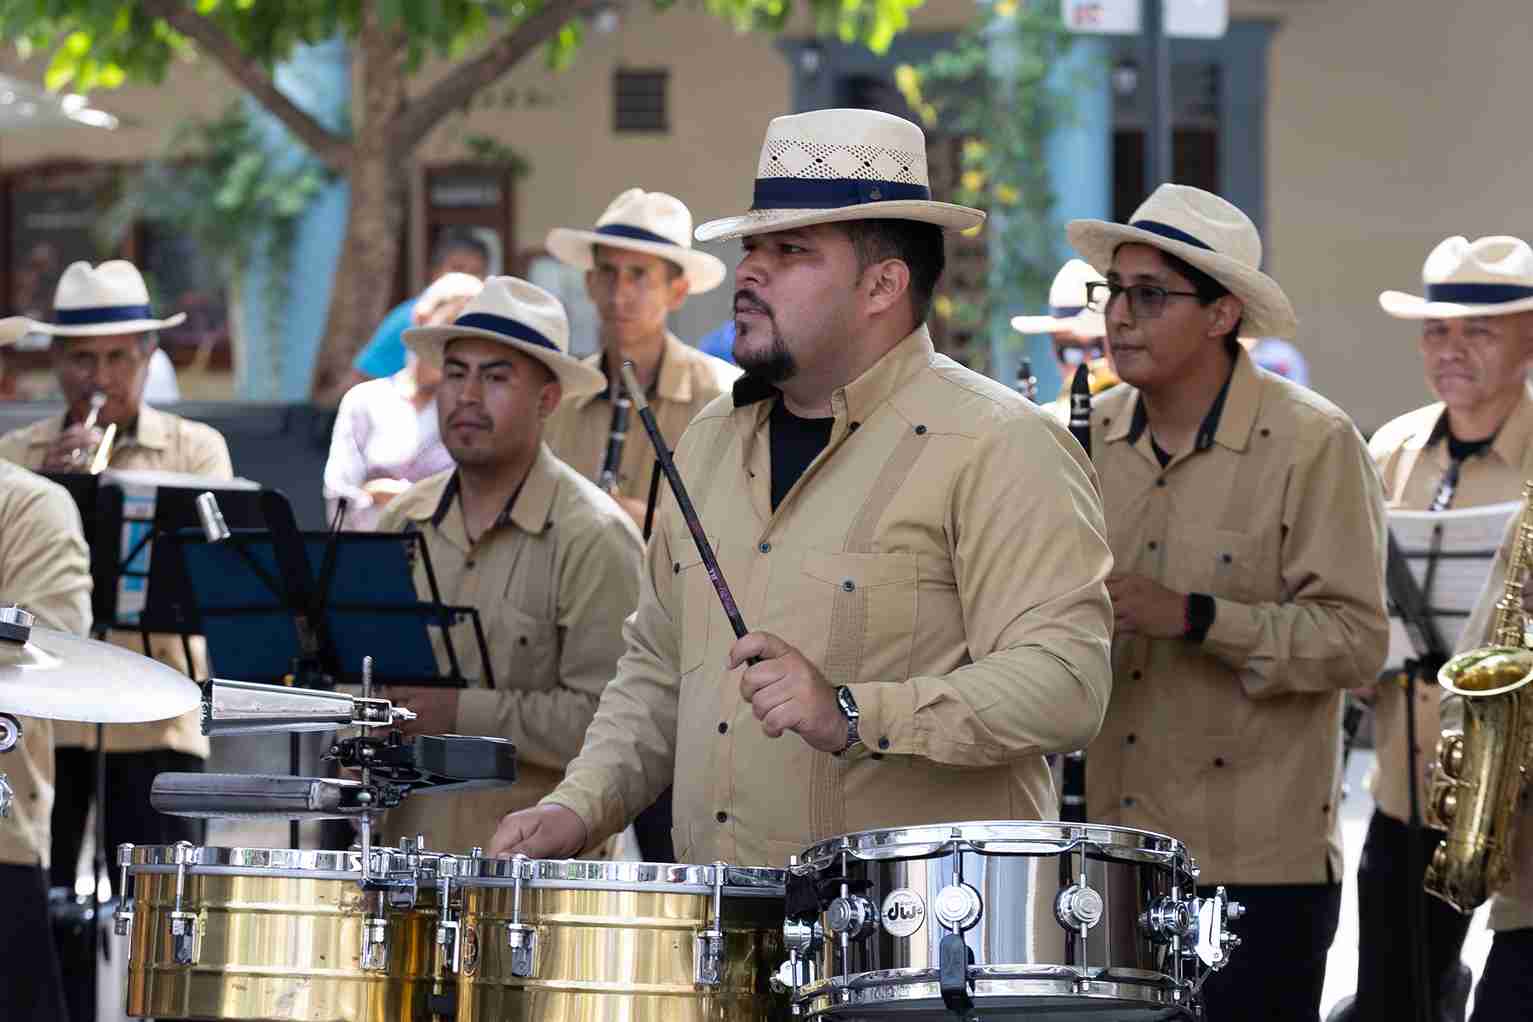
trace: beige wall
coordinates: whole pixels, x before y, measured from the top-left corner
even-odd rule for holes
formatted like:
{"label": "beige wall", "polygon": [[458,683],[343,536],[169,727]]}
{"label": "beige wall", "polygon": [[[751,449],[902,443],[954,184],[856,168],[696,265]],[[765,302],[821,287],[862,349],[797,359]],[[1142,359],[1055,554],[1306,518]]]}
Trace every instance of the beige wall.
{"label": "beige wall", "polygon": [[1449,234],[1533,236],[1533,152],[1526,132],[1533,95],[1533,29],[1526,0],[1480,0],[1464,5],[1377,0],[1295,4],[1273,40],[1268,129],[1268,242],[1273,272],[1292,297],[1301,318],[1300,345],[1310,359],[1313,385],[1348,409],[1365,431],[1429,400],[1416,343],[1419,328],[1383,315],[1376,294],[1391,287],[1418,293],[1422,262],[1431,247]]}

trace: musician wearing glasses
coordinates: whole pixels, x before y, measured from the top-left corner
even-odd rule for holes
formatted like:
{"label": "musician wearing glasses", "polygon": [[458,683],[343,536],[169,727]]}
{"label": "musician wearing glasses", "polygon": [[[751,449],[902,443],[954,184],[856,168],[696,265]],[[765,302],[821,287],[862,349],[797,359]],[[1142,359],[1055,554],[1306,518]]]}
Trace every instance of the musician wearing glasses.
{"label": "musician wearing glasses", "polygon": [[[65,411],[0,437],[0,457],[39,471],[69,473],[102,468],[172,471],[217,479],[234,477],[226,441],[213,427],[149,407],[143,400],[150,356],[156,347],[156,331],[181,324],[184,313],[161,319],[152,313],[144,280],[133,263],[117,259],[94,266],[80,261],[66,268],[56,288],[54,322],[29,322],[30,329],[53,336],[50,352]],[[200,771],[210,751],[195,710],[176,718],[145,724],[119,724],[105,727],[108,778],[106,829],[108,843],[172,844],[179,840],[201,841],[201,821],[159,814],[150,808],[149,792],[156,773]],[[95,787],[95,726],[60,724],[56,727],[57,775],[52,854],[54,884],[72,889],[86,818]],[[192,637],[190,664],[179,636],[151,633],[147,652],[137,630],[112,630],[106,637],[115,644],[149,656],[197,679],[209,676],[202,637]]]}
{"label": "musician wearing glasses", "polygon": [[632,360],[665,439],[673,447],[695,414],[730,387],[740,370],[683,342],[667,329],[667,316],[680,310],[690,296],[714,289],[726,278],[727,268],[716,256],[692,249],[692,217],[685,204],[671,195],[631,188],[616,197],[590,230],[556,228],[547,235],[546,249],[562,262],[584,270],[586,290],[599,316],[601,350],[584,361],[590,368],[605,373],[609,386],[602,391],[566,402],[547,423],[546,440],[555,454],[615,497],[639,526],[644,524],[653,475],[654,453],[622,393],[618,370],[624,360]]}
{"label": "musician wearing glasses", "polygon": [[[0,891],[5,891],[5,911],[0,914],[0,983],[6,1019],[65,1019],[66,1011],[61,971],[51,934],[48,904],[51,811],[54,799],[54,722],[22,716],[22,739],[16,747],[0,756],[0,769],[14,793],[8,816],[0,819]],[[0,458],[0,606],[18,605],[34,615],[38,626],[85,636],[91,620],[88,555],[77,508],[68,493],[60,486]]]}
{"label": "musician wearing glasses", "polygon": [[[542,440],[543,423],[561,402],[597,392],[606,384],[600,373],[567,354],[568,326],[564,309],[554,296],[516,277],[492,277],[451,323],[410,328],[403,336],[409,351],[428,368],[443,374],[436,396],[440,430],[453,467],[420,481],[388,504],[378,530],[420,534],[445,602],[478,610],[491,662],[482,664],[471,621],[453,628],[454,644],[468,687],[389,686],[388,697],[418,715],[407,727],[412,733],[488,735],[513,740],[518,754],[518,781],[510,790],[469,791],[412,799],[387,814],[381,824],[388,838],[424,835],[435,848],[479,846],[500,814],[534,804],[553,788],[576,753],[623,647],[622,626],[638,600],[641,544],[637,528],[611,498],[555,457]],[[416,588],[429,592],[423,564],[417,564]],[[439,646],[438,659],[445,674],[449,663]]]}
{"label": "musician wearing glasses", "polygon": [[[672,782],[678,861],[781,865],[815,841],[861,829],[960,820],[1058,818],[1058,800],[1044,755],[1081,748],[1094,734],[1106,703],[1110,612],[1104,582],[1110,566],[1091,465],[1064,428],[1017,393],[936,353],[925,323],[945,259],[943,231],[978,226],[984,213],[930,199],[923,132],[914,123],[872,110],[824,110],[773,119],[758,164],[754,210],[698,227],[700,240],[741,237],[744,256],[736,271],[734,355],[747,374],[693,420],[675,454],[695,515],[666,493],[650,544],[640,604],[626,628],[627,649],[567,779],[539,806],[504,818],[488,850],[557,858],[619,831]],[[688,521],[705,531],[745,634],[738,638]]]}
{"label": "musician wearing glasses", "polygon": [[1382,492],[1362,438],[1344,413],[1314,393],[1256,368],[1238,341],[1240,332],[1289,337],[1297,328],[1289,299],[1259,268],[1262,242],[1243,212],[1215,195],[1185,186],[1162,185],[1125,224],[1077,220],[1068,226],[1069,241],[1106,279],[1091,286],[1091,305],[1103,313],[1114,366],[1125,383],[1095,401],[1091,429],[1115,567],[1108,581],[1115,617],[1112,696],[1100,735],[1088,748],[1088,802],[1094,820],[1175,835],[1201,863],[1200,887],[1224,884],[1247,911],[1238,928],[1244,946],[1204,987],[1208,1017],[1216,1022],[1251,1017],[1314,1019],[1318,1015],[1327,952],[1338,920],[1343,862],[1339,816],[1343,691],[1380,669],[1387,645],[1384,581],[1385,522]]}
{"label": "musician wearing glasses", "polygon": [[1049,297],[1050,309],[1047,315],[1013,317],[1010,325],[1021,334],[1049,334],[1062,387],[1058,397],[1042,406],[1063,423],[1070,420],[1070,388],[1079,366],[1086,364],[1090,394],[1096,395],[1119,382],[1106,355],[1105,323],[1101,314],[1087,306],[1087,286],[1103,279],[1090,265],[1079,259],[1071,259],[1059,270],[1051,285]]}
{"label": "musician wearing glasses", "polygon": [[[1449,238],[1433,248],[1423,267],[1424,295],[1385,291],[1378,300],[1389,316],[1420,324],[1420,344],[1427,384],[1439,401],[1394,419],[1375,433],[1369,446],[1381,473],[1390,508],[1442,511],[1519,500],[1523,482],[1533,478],[1533,393],[1526,379],[1533,366],[1533,247],[1512,237]],[[1417,869],[1412,873],[1406,691],[1399,676],[1391,673],[1371,691],[1377,767],[1369,780],[1376,804],[1358,870],[1359,953],[1356,1000],[1333,1018],[1359,1021],[1416,1018],[1415,985],[1403,979],[1401,963],[1409,960],[1413,939],[1425,945],[1430,1018],[1462,1016],[1471,974],[1458,960],[1471,919],[1422,890],[1426,866],[1444,836],[1440,830],[1424,829],[1418,838]],[[1425,813],[1429,771],[1440,731],[1440,688],[1429,677],[1415,684],[1415,752],[1418,774],[1418,811]],[[1406,891],[1420,899],[1425,933],[1411,934]],[[1465,628],[1468,648],[1479,645],[1485,629]],[[1533,912],[1522,913],[1522,925],[1533,926]]]}

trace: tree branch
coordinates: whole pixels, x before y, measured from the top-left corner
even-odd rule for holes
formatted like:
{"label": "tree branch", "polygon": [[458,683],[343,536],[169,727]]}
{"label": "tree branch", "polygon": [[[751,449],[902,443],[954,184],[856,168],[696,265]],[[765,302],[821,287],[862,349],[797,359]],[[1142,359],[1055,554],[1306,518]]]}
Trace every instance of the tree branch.
{"label": "tree branch", "polygon": [[611,0],[547,0],[543,7],[497,40],[478,56],[458,66],[424,94],[409,104],[392,128],[391,147],[400,154],[411,152],[443,118],[469,101],[477,92],[491,84],[519,62],[531,51],[548,40],[565,23],[600,6],[611,6]]}
{"label": "tree branch", "polygon": [[195,43],[199,52],[219,65],[242,87],[280,121],[334,172],[346,174],[351,161],[351,150],[347,139],[332,132],[285,96],[260,64],[247,56],[233,39],[211,20],[196,13],[178,0],[142,0],[143,9]]}

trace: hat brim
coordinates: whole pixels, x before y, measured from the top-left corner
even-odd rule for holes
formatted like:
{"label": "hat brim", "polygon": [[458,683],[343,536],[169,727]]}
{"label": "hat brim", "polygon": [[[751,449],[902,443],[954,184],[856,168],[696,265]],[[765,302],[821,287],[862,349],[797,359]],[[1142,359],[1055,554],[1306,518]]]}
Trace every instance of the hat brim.
{"label": "hat brim", "polygon": [[1067,332],[1083,338],[1099,338],[1105,336],[1105,318],[1099,313],[1094,313],[1087,310],[1070,317],[1034,316],[1018,316],[1011,319],[1010,324],[1014,330],[1027,335]]}
{"label": "hat brim", "polygon": [[822,224],[871,219],[898,219],[929,223],[950,231],[966,230],[983,224],[986,218],[984,211],[925,199],[865,203],[828,209],[774,209],[749,211],[743,215],[713,220],[699,225],[693,233],[698,241],[725,240]]}
{"label": "hat brim", "polygon": [[62,337],[88,337],[143,333],[175,327],[185,321],[186,313],[177,313],[165,319],[144,319],[68,325],[55,324],[39,321],[32,321],[31,330],[46,335]]}
{"label": "hat brim", "polygon": [[1449,319],[1504,316],[1533,310],[1533,298],[1526,298],[1504,303],[1490,304],[1468,304],[1430,301],[1423,297],[1391,290],[1382,292],[1379,296],[1379,304],[1385,313],[1395,318],[1408,320]]}
{"label": "hat brim", "polygon": [[34,331],[35,325],[29,318],[22,316],[14,316],[0,319],[0,348],[14,344],[30,333]]}
{"label": "hat brim", "polygon": [[724,262],[711,254],[676,245],[647,241],[566,228],[552,229],[544,242],[547,250],[562,262],[583,270],[591,270],[594,264],[593,249],[596,245],[638,252],[663,258],[680,266],[688,282],[690,293],[699,294],[713,289],[723,282],[728,271]]}
{"label": "hat brim", "polygon": [[604,374],[573,357],[487,329],[446,324],[441,326],[415,327],[404,330],[402,339],[407,348],[429,367],[440,368],[443,364],[445,348],[450,341],[466,337],[483,337],[536,359],[553,371],[561,386],[561,402],[594,395],[607,389],[608,383]]}
{"label": "hat brim", "polygon": [[1276,281],[1260,271],[1219,253],[1124,224],[1098,220],[1073,220],[1066,227],[1069,243],[1094,268],[1105,275],[1110,268],[1114,252],[1123,244],[1144,244],[1172,254],[1213,277],[1241,301],[1244,309],[1241,331],[1246,335],[1292,339],[1297,335],[1298,323],[1291,301]]}

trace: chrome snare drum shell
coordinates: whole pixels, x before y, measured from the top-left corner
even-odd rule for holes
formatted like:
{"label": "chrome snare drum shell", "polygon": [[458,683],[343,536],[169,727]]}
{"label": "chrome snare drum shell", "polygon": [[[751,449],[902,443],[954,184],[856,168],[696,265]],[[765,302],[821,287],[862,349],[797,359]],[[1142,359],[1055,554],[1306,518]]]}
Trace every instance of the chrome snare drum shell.
{"label": "chrome snare drum shell", "polygon": [[[417,1022],[435,981],[436,854],[417,850],[373,849],[369,872],[379,877],[417,878],[413,904],[407,904],[402,882],[390,896],[362,890],[361,852],[194,846],[184,843],[173,846],[122,846],[119,859],[126,877],[123,919],[128,951],[127,1015],[160,1019],[301,1020],[308,1022]],[[375,966],[369,969],[363,944],[371,931]]]}
{"label": "chrome snare drum shell", "polygon": [[[940,979],[944,937],[968,958],[964,989],[946,991],[967,1017],[1044,1019],[1152,1019],[1188,1017],[1201,973],[1193,945],[1196,939],[1195,865],[1181,842],[1161,834],[1127,828],[1047,822],[997,821],[872,830],[832,838],[806,850],[797,869],[814,879],[823,907],[823,939],[814,951],[814,969],[792,993],[795,1014],[824,1019],[953,1019]],[[847,899],[876,912],[876,926],[849,929]]]}
{"label": "chrome snare drum shell", "polygon": [[464,946],[457,983],[458,1022],[511,1022],[534,1019],[585,1022],[618,1018],[694,1022],[770,1020],[787,1016],[787,998],[771,991],[768,979],[782,957],[783,870],[731,866],[511,858],[459,858],[453,866],[460,932]]}

